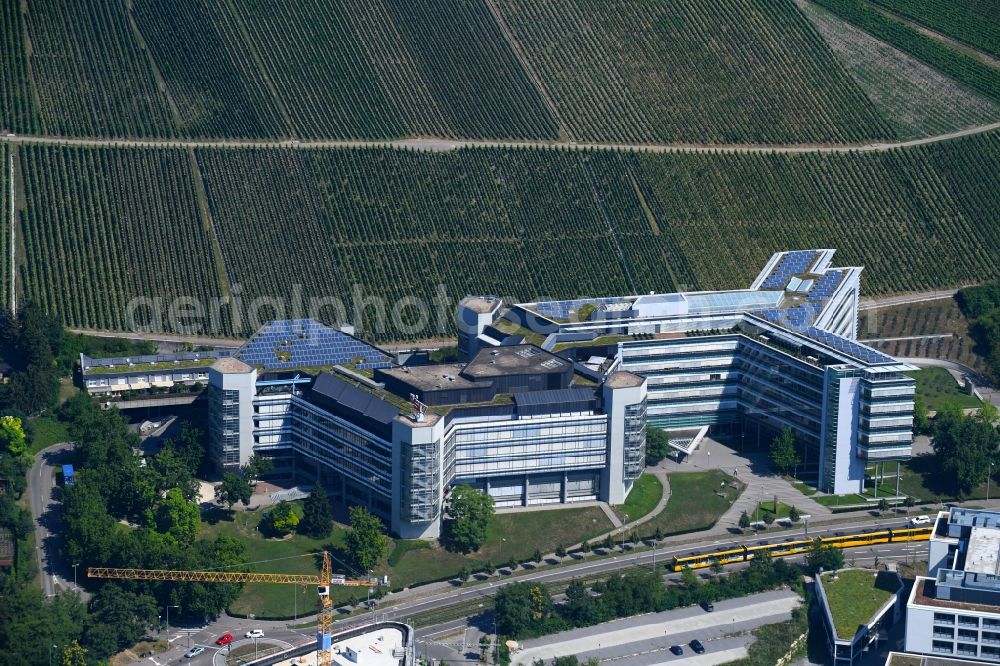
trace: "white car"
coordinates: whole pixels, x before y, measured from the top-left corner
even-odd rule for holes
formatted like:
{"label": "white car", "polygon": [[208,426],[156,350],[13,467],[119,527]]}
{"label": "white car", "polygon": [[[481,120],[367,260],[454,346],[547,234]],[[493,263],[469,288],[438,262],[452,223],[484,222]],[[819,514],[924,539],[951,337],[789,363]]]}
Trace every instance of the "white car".
{"label": "white car", "polygon": [[263,638],[264,634],[263,630],[259,629],[253,629],[245,632],[245,637],[249,639],[258,638]]}
{"label": "white car", "polygon": [[921,515],[913,517],[909,521],[909,526],[914,527],[924,525],[930,525],[931,521],[930,517],[926,515]]}

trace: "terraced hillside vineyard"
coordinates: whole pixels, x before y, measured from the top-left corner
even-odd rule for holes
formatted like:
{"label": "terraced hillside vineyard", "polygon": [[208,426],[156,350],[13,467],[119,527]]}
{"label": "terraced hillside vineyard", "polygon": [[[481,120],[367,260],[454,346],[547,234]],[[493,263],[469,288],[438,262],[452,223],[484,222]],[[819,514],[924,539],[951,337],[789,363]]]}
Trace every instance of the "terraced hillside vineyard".
{"label": "terraced hillside vineyard", "polygon": [[690,0],[651,3],[638,0],[610,3],[599,0],[495,0],[556,103],[560,115],[575,138],[635,142],[783,143],[806,142],[847,142],[893,135],[860,88],[844,72],[812,26],[790,0],[736,0],[721,3]]}
{"label": "terraced hillside vineyard", "polygon": [[233,4],[282,100],[287,100],[297,135],[304,137],[394,137],[408,134],[469,137],[556,138],[556,125],[483,1],[448,0],[431,4],[404,0],[253,0]]}
{"label": "terraced hillside vineyard", "polygon": [[804,3],[801,8],[823,36],[841,63],[877,107],[898,136],[908,138],[930,136],[952,132],[966,127],[989,124],[1000,117],[1000,105],[966,89],[958,83],[913,57],[878,39],[813,3]]}
{"label": "terraced hillside vineyard", "polygon": [[260,75],[250,52],[245,48],[238,27],[230,16],[227,3],[211,1],[133,0],[132,7],[137,26],[161,73],[172,101],[176,107],[184,134],[202,137],[224,136],[244,138],[259,138],[287,136],[289,131],[279,111],[279,106]]}
{"label": "terraced hillside vineyard", "polygon": [[919,23],[929,28],[1000,58],[1000,5],[990,0],[873,0],[876,4]]}
{"label": "terraced hillside vineyard", "polygon": [[[199,149],[196,154],[229,283],[247,302],[257,296],[299,297],[335,297],[347,305],[347,312],[325,311],[328,320],[354,319],[354,305],[366,297],[418,297],[432,304],[441,284],[452,300],[470,292],[495,293],[509,298],[562,297],[705,288],[731,288],[747,284],[772,251],[819,246],[839,248],[838,263],[866,265],[864,290],[872,294],[927,289],[1000,276],[1000,131],[949,142],[883,153],[843,154],[646,154],[554,149],[470,149],[441,153],[388,149]],[[77,326],[121,326],[121,309],[131,296],[191,294],[204,299],[220,293],[210,235],[199,219],[186,151],[93,149],[29,148],[24,165],[28,194],[26,284],[27,292]],[[369,308],[364,324],[381,339],[427,336],[438,322],[419,331],[376,327],[377,309]],[[223,322],[226,332],[246,334],[249,321]]]}
{"label": "terraced hillside vineyard", "polygon": [[28,58],[23,39],[24,34],[20,0],[0,0],[0,24],[4,27],[0,44],[0,131],[33,132],[38,130],[38,120],[30,85],[27,62]]}
{"label": "terraced hillside vineyard", "polygon": [[32,51],[30,64],[34,79],[34,92],[39,96],[43,131],[49,134],[115,137],[169,137],[176,133],[168,104],[157,85],[146,56],[134,40],[123,2],[108,2],[104,0],[34,0],[30,3],[27,19]]}
{"label": "terraced hillside vineyard", "polygon": [[876,37],[908,53],[975,91],[988,97],[993,101],[1000,102],[1000,69],[931,36],[926,35],[897,19],[878,10],[863,0],[815,0],[815,2]]}
{"label": "terraced hillside vineyard", "polygon": [[0,309],[6,310],[9,306],[10,298],[10,208],[9,154],[7,146],[0,144]]}
{"label": "terraced hillside vineyard", "polygon": [[[65,148],[27,145],[19,151],[25,185],[26,209],[21,218],[27,257],[21,267],[25,294],[51,312],[59,314],[69,326],[124,329],[130,299],[162,297],[167,305],[174,296],[189,296],[205,304],[221,295],[210,245],[210,233],[204,228],[198,209],[188,153],[178,150]],[[158,327],[175,328],[176,322],[163,322]],[[145,308],[136,311],[137,317],[149,312]]]}

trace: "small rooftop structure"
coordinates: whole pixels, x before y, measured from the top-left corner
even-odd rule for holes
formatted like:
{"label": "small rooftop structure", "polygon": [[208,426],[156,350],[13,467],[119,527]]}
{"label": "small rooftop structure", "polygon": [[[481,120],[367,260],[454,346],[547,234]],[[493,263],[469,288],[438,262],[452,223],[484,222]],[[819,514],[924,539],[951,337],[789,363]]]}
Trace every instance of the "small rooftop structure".
{"label": "small rooftop structure", "polygon": [[646,381],[644,377],[628,371],[617,371],[608,376],[606,383],[610,388],[630,388],[640,386]]}
{"label": "small rooftop structure", "polygon": [[487,314],[492,313],[501,307],[502,302],[500,298],[493,296],[485,296],[477,295],[475,296],[467,296],[460,301],[459,305],[467,308],[479,314]]}
{"label": "small rooftop structure", "polygon": [[992,527],[972,527],[969,539],[965,565],[966,572],[996,575],[1000,574],[998,567],[1000,560],[1000,530]]}
{"label": "small rooftop structure", "polygon": [[564,373],[572,365],[569,361],[533,345],[515,345],[501,347],[482,349],[461,372],[470,379],[482,379],[514,374],[535,374]]}
{"label": "small rooftop structure", "polygon": [[240,374],[250,372],[253,368],[235,357],[226,357],[219,359],[213,363],[211,367],[215,370],[223,374]]}

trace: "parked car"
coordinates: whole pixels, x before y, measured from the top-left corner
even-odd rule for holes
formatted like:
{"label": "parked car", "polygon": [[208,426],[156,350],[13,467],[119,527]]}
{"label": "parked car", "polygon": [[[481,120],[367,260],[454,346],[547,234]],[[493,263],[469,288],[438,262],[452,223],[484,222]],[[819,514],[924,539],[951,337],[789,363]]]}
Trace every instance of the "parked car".
{"label": "parked car", "polygon": [[909,525],[913,527],[931,524],[931,520],[929,516],[925,515],[921,515],[913,517],[909,521]]}
{"label": "parked car", "polygon": [[264,638],[264,633],[262,629],[253,629],[246,632],[245,637],[249,639],[256,638]]}
{"label": "parked car", "polygon": [[674,645],[669,648],[670,652],[677,656],[679,656],[683,654],[683,648],[679,645]]}
{"label": "parked car", "polygon": [[215,641],[217,645],[223,646],[228,644],[232,642],[234,638],[233,634],[227,632],[222,635]]}
{"label": "parked car", "polygon": [[692,650],[697,654],[703,654],[706,650],[702,643],[699,640],[695,639],[688,643]]}
{"label": "parked car", "polygon": [[205,648],[201,646],[195,646],[188,650],[184,655],[184,658],[191,659],[205,652]]}
{"label": "parked car", "polygon": [[702,603],[702,608],[707,612],[713,612],[714,610],[714,604],[710,602],[707,601]]}

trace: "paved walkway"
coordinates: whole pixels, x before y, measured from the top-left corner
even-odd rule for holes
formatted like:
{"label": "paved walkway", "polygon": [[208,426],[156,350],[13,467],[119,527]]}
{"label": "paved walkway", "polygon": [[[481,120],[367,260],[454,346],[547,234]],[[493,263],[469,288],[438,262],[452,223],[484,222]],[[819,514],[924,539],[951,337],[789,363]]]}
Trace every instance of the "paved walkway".
{"label": "paved walkway", "polygon": [[[606,662],[627,657],[646,655],[654,656],[652,663],[667,661],[666,647],[673,644],[685,645],[695,637],[705,643],[709,652],[718,652],[713,649],[715,641],[735,632],[748,631],[761,625],[789,619],[792,610],[801,604],[801,599],[795,592],[780,590],[717,603],[714,613],[707,613],[697,607],[688,607],[616,620],[595,626],[572,630],[545,637],[525,641],[523,650],[514,655],[514,664],[529,664],[538,659],[549,661],[558,656],[577,655],[583,661],[592,655]],[[706,659],[704,663],[720,663],[717,659]],[[685,656],[691,656],[690,650],[685,649]]]}

